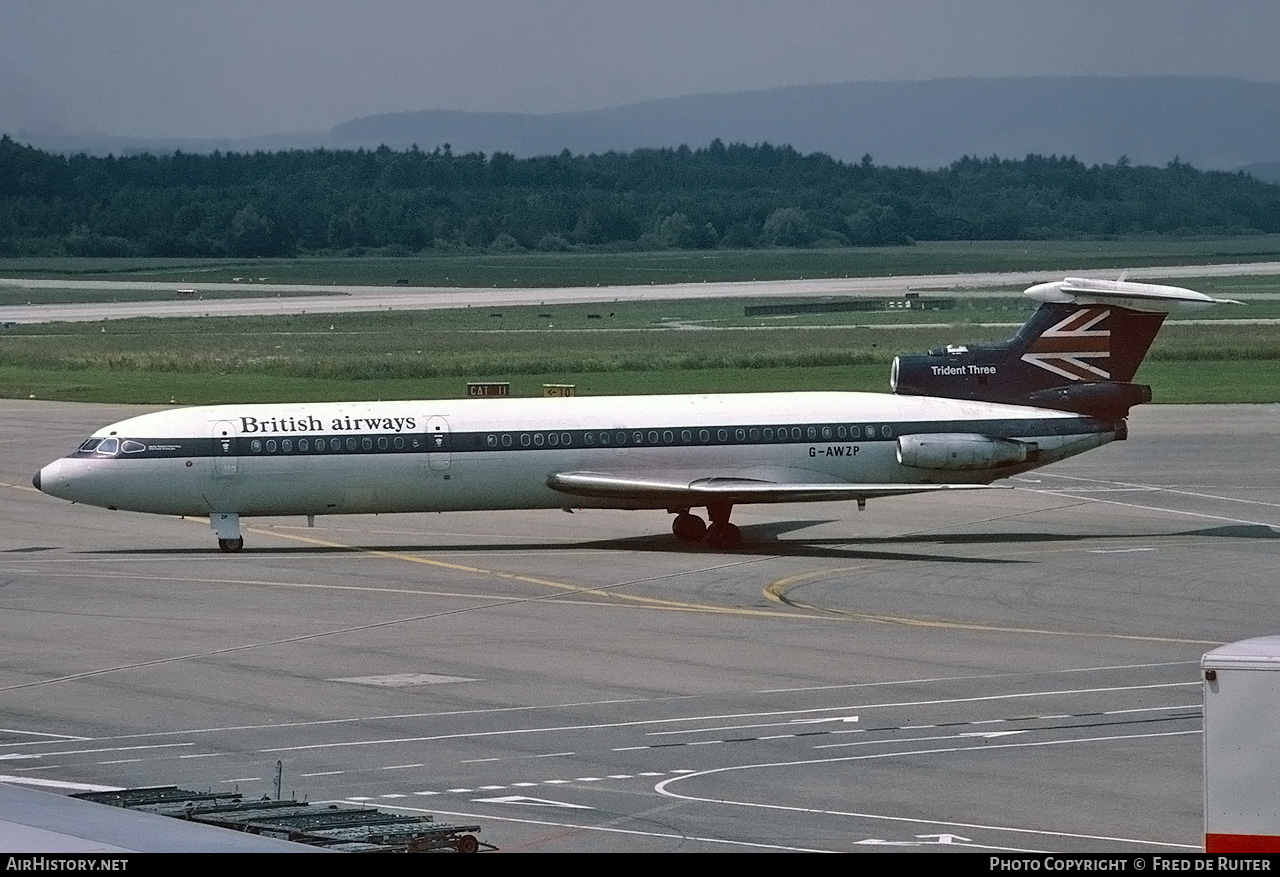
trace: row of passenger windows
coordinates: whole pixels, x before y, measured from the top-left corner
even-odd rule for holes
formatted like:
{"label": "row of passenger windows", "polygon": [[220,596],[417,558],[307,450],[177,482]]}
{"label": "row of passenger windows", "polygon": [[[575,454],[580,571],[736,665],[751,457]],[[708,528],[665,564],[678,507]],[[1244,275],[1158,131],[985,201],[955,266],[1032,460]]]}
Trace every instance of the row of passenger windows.
{"label": "row of passenger windows", "polygon": [[[688,445],[718,443],[772,443],[796,441],[842,441],[894,437],[891,426],[860,425],[854,426],[841,424],[820,426],[711,428],[674,430],[591,431],[576,433],[560,432],[495,433],[485,435],[482,446],[480,436],[475,436],[475,445],[493,449],[587,447],[630,447],[672,445]],[[397,436],[298,439],[254,439],[249,442],[251,453],[311,453],[402,450],[418,450],[424,445],[420,438]]]}
{"label": "row of passenger windows", "polygon": [[[823,426],[708,428],[675,430],[591,431],[578,433],[577,446],[594,447],[628,447],[672,445],[678,442],[683,445],[736,442],[745,443],[804,441],[835,441],[872,439],[877,436],[877,426],[827,425]],[[250,453],[323,453],[419,449],[424,445],[419,437],[388,436],[366,437],[299,439],[254,439],[250,441]],[[569,432],[532,432],[528,433],[496,433],[485,436],[484,446],[491,449],[575,447],[575,435]],[[885,425],[878,428],[880,438],[893,438],[892,427]],[[476,435],[476,445],[480,446],[480,437]]]}
{"label": "row of passenger windows", "polygon": [[250,452],[255,454],[264,453],[330,453],[363,451],[414,450],[421,449],[424,445],[424,440],[420,437],[389,436],[366,437],[277,439],[252,439],[249,443]]}
{"label": "row of passenger windows", "polygon": [[[821,426],[708,428],[678,430],[678,442],[682,445],[737,442],[748,443],[803,441],[841,441],[876,438],[876,425],[838,425]],[[580,443],[587,447],[626,447],[672,445],[677,443],[677,430],[617,430],[579,433]],[[502,433],[486,435],[485,444],[490,449],[541,447],[565,447],[574,445],[573,433],[535,432],[531,433]],[[879,428],[879,435],[885,439],[894,437],[892,427],[885,425]]]}

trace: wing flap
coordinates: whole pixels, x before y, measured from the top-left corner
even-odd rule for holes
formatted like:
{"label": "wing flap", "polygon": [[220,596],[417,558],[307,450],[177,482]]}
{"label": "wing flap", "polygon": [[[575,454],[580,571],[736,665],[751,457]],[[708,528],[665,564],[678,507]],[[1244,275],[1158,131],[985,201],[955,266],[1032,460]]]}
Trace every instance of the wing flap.
{"label": "wing flap", "polygon": [[738,504],[753,503],[865,499],[949,490],[990,489],[986,484],[858,484],[838,482],[832,483],[787,483],[736,477],[707,477],[689,481],[591,472],[556,473],[547,479],[548,487],[569,495],[650,503],[659,506],[695,506],[714,501]]}

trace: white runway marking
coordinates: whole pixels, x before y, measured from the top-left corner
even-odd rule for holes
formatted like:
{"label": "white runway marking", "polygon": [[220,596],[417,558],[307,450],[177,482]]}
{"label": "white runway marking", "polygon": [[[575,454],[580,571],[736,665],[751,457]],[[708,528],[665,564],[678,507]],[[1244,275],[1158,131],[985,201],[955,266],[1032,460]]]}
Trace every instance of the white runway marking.
{"label": "white runway marking", "polygon": [[29,777],[25,777],[9,775],[0,775],[0,783],[7,783],[73,791],[98,792],[108,792],[119,791],[120,787],[72,782]]}
{"label": "white runway marking", "polygon": [[517,804],[542,807],[554,807],[570,809],[590,810],[596,809],[588,806],[559,801],[520,796],[502,796],[489,798],[477,798],[472,800],[479,803],[496,803]]}
{"label": "white runway marking", "polygon": [[1280,503],[1252,500],[1213,494],[1190,491],[1177,488],[1154,485],[1147,485],[1131,484],[1123,482],[1103,481],[1076,476],[1063,475],[1058,473],[1046,472],[1046,476],[1068,480],[1085,481],[1095,481],[1106,484],[1117,485],[1116,489],[1158,492],[1163,492],[1219,501],[1258,505],[1280,508]]}
{"label": "white runway marking", "polygon": [[82,741],[90,739],[82,736],[66,735],[6,728],[0,728],[0,733],[8,733],[26,736],[33,736],[64,740],[77,741]]}
{"label": "white runway marking", "polygon": [[[669,785],[694,777],[682,776],[661,781],[654,788],[659,794],[682,800],[742,807],[913,824],[942,826],[950,828],[975,829],[1050,837],[1060,837],[1195,850],[1201,846],[1150,840],[975,823],[967,823],[845,811],[839,811],[684,795],[670,791]],[[1182,736],[1202,733],[1198,730],[1135,735],[1126,735],[1034,742],[1026,742],[915,750],[834,758],[740,765],[697,772],[694,776],[703,777],[721,773],[755,769],[792,767],[926,755],[958,753],[986,753],[1001,749],[1040,747]]]}
{"label": "white runway marking", "polygon": [[42,754],[42,756],[77,755],[82,754],[94,754],[112,752],[118,752],[172,748],[194,746],[194,742],[179,742],[175,743],[139,745],[120,747],[101,748],[74,750],[59,750]]}
{"label": "white runway marking", "polygon": [[[500,821],[580,831],[597,832],[671,840],[699,842],[745,849],[767,849],[792,852],[809,852],[814,853],[835,852],[827,849],[758,843],[676,833],[649,832],[605,826],[576,824],[517,818],[434,809],[430,811],[396,805],[388,805],[388,809],[403,810],[415,813],[426,813],[472,820]],[[348,798],[335,801],[325,801],[316,803],[339,803],[364,800],[359,798]]]}

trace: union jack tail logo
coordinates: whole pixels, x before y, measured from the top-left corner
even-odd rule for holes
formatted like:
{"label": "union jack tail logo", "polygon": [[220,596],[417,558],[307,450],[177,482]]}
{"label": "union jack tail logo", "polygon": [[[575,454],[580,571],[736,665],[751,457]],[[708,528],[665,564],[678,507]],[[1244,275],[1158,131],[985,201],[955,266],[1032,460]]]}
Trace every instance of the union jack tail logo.
{"label": "union jack tail logo", "polygon": [[1044,331],[1027,348],[1021,359],[1030,364],[1072,381],[1109,379],[1111,334],[1106,322],[1111,313],[1109,309],[1094,306],[1080,308]]}

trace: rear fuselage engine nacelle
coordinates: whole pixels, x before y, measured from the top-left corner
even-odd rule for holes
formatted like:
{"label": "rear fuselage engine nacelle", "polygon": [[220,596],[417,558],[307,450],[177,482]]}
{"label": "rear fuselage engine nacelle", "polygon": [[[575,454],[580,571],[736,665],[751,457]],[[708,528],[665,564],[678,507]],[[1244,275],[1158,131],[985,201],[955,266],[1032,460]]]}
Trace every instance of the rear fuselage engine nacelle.
{"label": "rear fuselage engine nacelle", "polygon": [[1039,449],[1035,443],[966,433],[907,435],[898,438],[896,453],[898,462],[903,465],[921,469],[959,471],[990,470],[1039,460]]}

